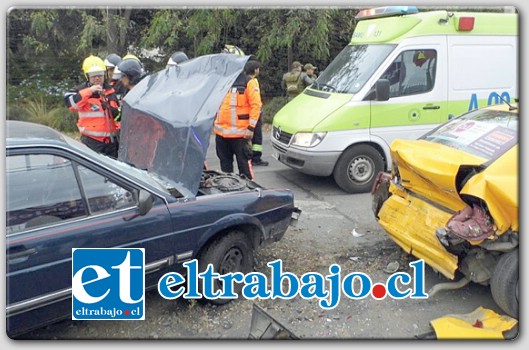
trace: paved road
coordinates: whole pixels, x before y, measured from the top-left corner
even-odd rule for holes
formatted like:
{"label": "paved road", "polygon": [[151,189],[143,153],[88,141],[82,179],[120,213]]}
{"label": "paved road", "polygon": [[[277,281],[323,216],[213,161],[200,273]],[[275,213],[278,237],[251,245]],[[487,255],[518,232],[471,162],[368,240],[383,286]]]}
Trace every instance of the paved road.
{"label": "paved road", "polygon": [[[251,327],[253,303],[258,305],[297,336],[304,339],[411,339],[431,331],[429,320],[449,314],[462,314],[471,312],[480,306],[500,311],[492,300],[488,287],[473,284],[458,290],[447,291],[425,300],[396,300],[388,298],[378,301],[370,297],[360,300],[350,300],[342,298],[335,308],[328,310],[322,309],[315,300],[305,300],[298,297],[291,300],[261,300],[253,301],[241,299],[219,307],[184,300],[168,301],[161,298],[156,291],[148,292],[146,304],[147,316],[144,322],[92,321],[65,321],[29,334],[27,338],[90,339],[126,338],[149,339],[244,339],[248,338]],[[331,178],[319,178],[301,174],[283,165],[271,157],[269,132],[265,132],[264,159],[270,162],[269,167],[255,167],[256,181],[267,187],[288,187],[295,193],[295,202],[303,211],[297,226],[290,228],[282,240],[260,250],[256,255],[257,263],[256,270],[264,273],[268,272],[267,262],[282,258],[285,269],[299,276],[307,272],[318,272],[324,275],[329,274],[329,265],[339,264],[345,273],[362,272],[367,274],[375,281],[385,281],[389,275],[385,270],[389,264],[397,263],[400,271],[411,272],[410,263],[416,259],[406,254],[386,236],[373,218],[370,194],[347,194],[340,190]],[[446,280],[427,267],[425,272],[426,290],[435,284]],[[208,167],[219,170],[219,164],[214,152],[214,141],[212,137],[207,159]]]}
{"label": "paved road", "polygon": [[[269,132],[265,132],[263,149],[264,159],[270,162],[269,167],[254,167],[256,181],[268,187],[287,187],[294,191],[296,203],[303,211],[297,229],[291,231],[285,242],[305,249],[318,255],[298,254],[299,264],[310,266],[310,260],[324,260],[315,267],[326,267],[333,263],[340,263],[344,269],[348,267],[355,271],[369,273],[374,280],[385,281],[388,275],[385,271],[390,263],[399,262],[401,271],[411,272],[408,263],[417,260],[402,251],[387,235],[380,227],[374,218],[371,208],[371,194],[348,194],[339,189],[331,177],[325,178],[306,175],[289,168],[273,158]],[[441,292],[432,298],[425,300],[392,300],[375,301],[371,299],[358,301],[356,307],[349,301],[345,300],[334,310],[322,312],[322,309],[315,305],[312,314],[326,321],[318,323],[307,322],[311,317],[303,316],[298,324],[291,321],[300,317],[293,316],[290,309],[286,307],[273,315],[279,319],[287,322],[296,333],[306,337],[357,338],[411,338],[431,331],[429,320],[449,314],[461,314],[473,312],[479,305],[501,313],[491,296],[488,287],[473,284],[457,290]],[[449,281],[426,266],[426,288],[427,292],[435,284]],[[219,166],[214,153],[214,143],[211,143],[208,161],[211,167]],[[351,320],[358,316],[358,324],[352,327]],[[299,310],[307,311],[300,305]],[[296,252],[295,248],[288,253]],[[300,303],[292,302],[294,306]],[[292,263],[294,270],[296,264]],[[318,326],[324,327],[318,330]]]}

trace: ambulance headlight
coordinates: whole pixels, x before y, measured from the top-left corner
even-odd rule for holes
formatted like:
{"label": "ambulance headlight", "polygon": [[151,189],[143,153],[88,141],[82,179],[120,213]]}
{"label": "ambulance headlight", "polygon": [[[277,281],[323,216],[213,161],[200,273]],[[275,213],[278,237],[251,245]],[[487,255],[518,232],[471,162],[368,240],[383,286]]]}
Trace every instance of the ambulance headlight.
{"label": "ambulance headlight", "polygon": [[296,133],[293,137],[292,141],[292,145],[304,147],[314,147],[320,143],[324,138],[326,134],[326,132],[319,132],[317,133]]}

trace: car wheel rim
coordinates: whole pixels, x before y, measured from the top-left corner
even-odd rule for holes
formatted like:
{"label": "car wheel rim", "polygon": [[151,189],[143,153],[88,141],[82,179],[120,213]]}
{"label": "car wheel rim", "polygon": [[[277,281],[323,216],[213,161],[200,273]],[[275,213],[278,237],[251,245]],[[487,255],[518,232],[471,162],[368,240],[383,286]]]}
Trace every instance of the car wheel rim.
{"label": "car wheel rim", "polygon": [[349,177],[352,181],[360,183],[364,183],[370,180],[373,175],[373,170],[374,166],[372,162],[371,162],[366,158],[361,157],[353,159],[350,164],[348,174]]}
{"label": "car wheel rim", "polygon": [[225,255],[220,265],[219,272],[221,275],[226,274],[232,272],[237,272],[242,271],[243,261],[243,254],[241,250],[237,248],[231,248]]}

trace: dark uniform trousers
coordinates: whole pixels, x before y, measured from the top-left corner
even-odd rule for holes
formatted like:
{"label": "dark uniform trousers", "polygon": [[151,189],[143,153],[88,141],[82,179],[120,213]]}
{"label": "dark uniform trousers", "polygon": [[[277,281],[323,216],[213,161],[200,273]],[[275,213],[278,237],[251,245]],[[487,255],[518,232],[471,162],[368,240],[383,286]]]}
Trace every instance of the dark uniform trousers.
{"label": "dark uniform trousers", "polygon": [[[81,135],[81,142],[96,152],[106,155],[115,159],[118,157],[118,152],[119,144],[117,141],[105,143],[94,139],[84,135]],[[109,140],[110,142],[110,137]]]}
{"label": "dark uniform trousers", "polygon": [[262,137],[262,112],[257,122],[254,130],[254,134],[252,140],[252,160],[255,162],[259,162],[261,161],[262,153],[263,135]]}
{"label": "dark uniform trousers", "polygon": [[219,135],[216,135],[216,153],[220,161],[221,169],[223,172],[230,173],[234,173],[233,164],[233,158],[235,155],[239,171],[239,174],[244,175],[250,179],[253,179],[253,170],[251,166],[252,153],[249,141],[243,138],[225,138]]}

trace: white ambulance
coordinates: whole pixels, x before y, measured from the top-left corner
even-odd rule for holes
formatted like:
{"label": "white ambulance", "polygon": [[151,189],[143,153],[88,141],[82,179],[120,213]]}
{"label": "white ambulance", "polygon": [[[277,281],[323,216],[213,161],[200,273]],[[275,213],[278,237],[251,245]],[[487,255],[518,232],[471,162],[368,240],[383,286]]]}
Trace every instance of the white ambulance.
{"label": "white ambulance", "polygon": [[350,193],[369,192],[378,172],[391,169],[389,146],[395,138],[417,138],[434,127],[466,111],[488,105],[512,101],[518,98],[518,14],[493,12],[462,13],[442,11],[419,12],[416,7],[390,6],[361,11],[356,16],[357,23],[351,41],[329,65],[312,85],[286,105],[274,116],[271,136],[275,158],[288,166],[304,173],[319,176],[333,176],[339,187]]}

